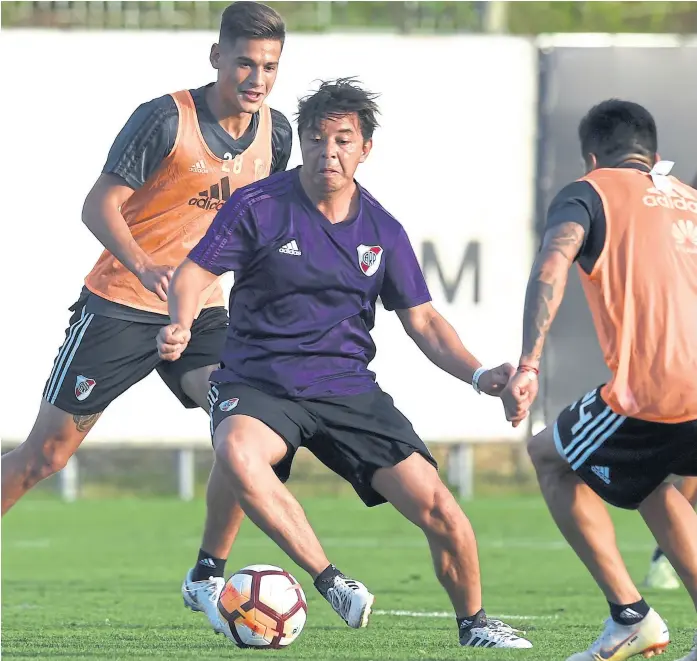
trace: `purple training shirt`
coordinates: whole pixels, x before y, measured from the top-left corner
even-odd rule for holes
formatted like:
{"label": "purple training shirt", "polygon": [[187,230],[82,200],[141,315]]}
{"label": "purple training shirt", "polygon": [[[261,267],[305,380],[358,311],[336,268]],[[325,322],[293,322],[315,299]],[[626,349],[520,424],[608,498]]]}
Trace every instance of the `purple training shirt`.
{"label": "purple training shirt", "polygon": [[206,235],[188,256],[193,262],[218,276],[233,270],[236,276],[229,303],[230,324],[220,368],[211,375],[214,381],[246,384],[275,396],[302,399],[356,394],[376,388],[375,374],[367,368],[376,353],[370,332],[374,325],[376,301],[379,295],[386,310],[411,308],[431,300],[427,285],[405,230],[368,192],[359,186],[360,206],[356,218],[334,225],[320,213],[301,188],[298,167],[238,189],[217,214]]}

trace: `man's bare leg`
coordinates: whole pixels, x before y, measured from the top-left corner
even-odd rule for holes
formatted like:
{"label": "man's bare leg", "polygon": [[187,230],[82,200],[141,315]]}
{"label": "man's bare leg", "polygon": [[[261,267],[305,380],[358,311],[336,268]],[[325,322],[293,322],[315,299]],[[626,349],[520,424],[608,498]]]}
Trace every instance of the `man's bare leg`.
{"label": "man's bare leg", "polygon": [[566,661],[591,661],[601,658],[627,658],[638,654],[651,655],[662,652],[669,643],[668,628],[658,614],[646,604],[630,577],[617,546],[615,530],[606,507],[601,498],[572,471],[566,459],[560,456],[555,445],[552,428],[548,428],[532,439],[527,447],[536,471],[540,487],[549,509],[558,527],[578,556],[586,566],[609,602],[611,617],[606,623],[603,633],[588,649],[573,655]]}
{"label": "man's bare leg", "polygon": [[678,489],[682,495],[686,498],[693,508],[697,508],[697,477],[683,477]]}
{"label": "man's bare leg", "polygon": [[557,526],[581,560],[585,564],[608,601],[617,604],[629,604],[639,601],[641,597],[628,572],[617,546],[614,526],[605,505],[600,497],[578,477],[572,471],[567,461],[558,454],[554,443],[552,427],[546,429],[531,440],[528,447],[529,453],[536,471],[540,487],[544,498]]}
{"label": "man's bare leg", "polygon": [[[217,464],[214,457],[214,463],[209,478],[206,494],[206,517],[203,535],[198,557],[190,576],[191,580],[195,582],[207,580],[211,577],[224,577],[225,565],[244,518],[244,513],[238,502],[229,477]],[[210,374],[219,366],[211,365],[187,372],[182,378],[181,384],[184,392],[205,411],[209,413],[208,394],[210,386],[209,380]],[[191,589],[185,585],[190,594]]]}
{"label": "man's bare leg", "polygon": [[435,468],[417,452],[393,467],[378,469],[373,478],[372,487],[383,496],[406,518],[423,530],[428,542],[437,578],[449,596],[457,618],[472,616],[482,608],[482,597],[480,571],[476,539],[470,522],[450,492],[441,481]]}
{"label": "man's bare leg", "polygon": [[639,508],[641,514],[687,589],[697,609],[697,515],[693,506],[678,489],[669,484],[663,484],[648,497]]}
{"label": "man's bare leg", "polygon": [[349,626],[359,628],[367,625],[374,597],[361,583],[348,579],[330,564],[301,506],[275,473],[273,467],[283,460],[288,451],[285,440],[260,421],[247,415],[234,415],[226,418],[217,425],[214,438],[217,465],[228,475],[239,502],[246,515],[282,549],[298,565],[310,574],[316,587]]}
{"label": "man's bare leg", "polygon": [[4,455],[1,462],[2,482],[2,501],[1,510],[3,516],[32,488],[41,481],[63,469],[94,425],[101,414],[75,415],[63,411],[42,399],[36,422],[27,439],[20,445]]}
{"label": "man's bare leg", "polygon": [[[645,585],[652,588],[668,590],[680,588],[680,580],[669,558],[660,545],[658,545],[653,552],[648,572],[645,581]],[[684,497],[693,509],[697,506],[697,477],[685,477],[677,484],[677,489]]]}
{"label": "man's bare leg", "polygon": [[518,635],[508,626],[495,621],[488,622],[483,608],[479,563],[476,540],[470,522],[450,492],[440,479],[436,470],[424,457],[416,452],[394,466],[377,470],[372,478],[372,487],[394,506],[404,516],[422,529],[428,541],[437,578],[448,594],[454,609],[461,645],[504,648],[531,648],[531,643]]}
{"label": "man's bare leg", "polygon": [[235,415],[227,418],[220,423],[215,432],[216,465],[220,468],[221,475],[226,475],[245,513],[265,533],[297,564],[315,578],[330,564],[299,503],[275,474],[272,467],[284,459],[288,450],[284,440],[260,421],[245,415]]}

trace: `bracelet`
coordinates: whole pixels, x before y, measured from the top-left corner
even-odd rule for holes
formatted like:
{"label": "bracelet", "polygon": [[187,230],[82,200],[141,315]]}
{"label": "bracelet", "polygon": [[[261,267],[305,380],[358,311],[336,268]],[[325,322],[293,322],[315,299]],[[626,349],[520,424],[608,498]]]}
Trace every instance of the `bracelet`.
{"label": "bracelet", "polygon": [[521,373],[531,373],[535,376],[530,377],[533,379],[539,376],[539,369],[532,366],[526,365],[518,365],[517,371]]}
{"label": "bracelet", "polygon": [[479,380],[481,376],[484,372],[488,371],[487,368],[480,367],[475,370],[473,375],[471,384],[474,390],[478,394],[482,394],[478,384]]}

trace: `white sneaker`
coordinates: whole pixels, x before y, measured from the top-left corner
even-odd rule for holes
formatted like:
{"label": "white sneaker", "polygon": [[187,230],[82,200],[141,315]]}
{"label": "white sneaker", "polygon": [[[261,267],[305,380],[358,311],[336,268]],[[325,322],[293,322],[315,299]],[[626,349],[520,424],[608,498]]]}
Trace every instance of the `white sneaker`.
{"label": "white sneaker", "polygon": [[690,653],[686,656],[677,661],[697,661],[697,631],[694,637],[694,645],[692,648]]}
{"label": "white sneaker", "polygon": [[374,597],[363,584],[338,574],[334,579],[332,586],[326,591],[326,599],[334,609],[351,628],[362,628],[367,626],[373,603]]}
{"label": "white sneaker", "polygon": [[631,657],[641,654],[647,658],[663,653],[670,642],[668,627],[658,614],[651,608],[646,617],[637,624],[628,626],[619,624],[610,618],[606,620],[604,631],[588,650],[571,656],[566,661],[623,661]]}
{"label": "white sneaker", "polygon": [[217,577],[211,577],[207,580],[197,581],[192,581],[192,574],[193,570],[189,570],[185,579],[182,585],[182,594],[185,606],[195,612],[204,612],[213,628],[216,633],[223,633],[223,624],[221,620],[217,606],[220,595],[225,585],[225,578]]}
{"label": "white sneaker", "polygon": [[657,560],[652,561],[645,581],[646,586],[651,588],[667,590],[673,590],[681,587],[681,583],[675,570],[666,556],[662,555]]}
{"label": "white sneaker", "polygon": [[533,647],[532,643],[528,640],[518,635],[525,632],[514,629],[500,620],[492,619],[488,619],[483,621],[481,626],[460,629],[460,645],[465,646],[487,648],[505,648],[528,649]]}

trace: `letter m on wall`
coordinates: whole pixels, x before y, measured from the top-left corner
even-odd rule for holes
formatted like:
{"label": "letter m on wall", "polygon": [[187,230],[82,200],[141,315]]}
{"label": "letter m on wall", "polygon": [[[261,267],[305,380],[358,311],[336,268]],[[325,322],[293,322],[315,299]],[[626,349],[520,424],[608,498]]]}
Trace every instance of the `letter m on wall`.
{"label": "letter m on wall", "polygon": [[437,281],[443,289],[447,302],[452,303],[458,295],[467,271],[472,271],[472,288],[470,301],[476,304],[480,302],[480,273],[481,269],[480,256],[481,251],[479,242],[475,241],[468,242],[459,263],[458,269],[454,274],[451,269],[446,275],[438,256],[435,243],[431,241],[424,241],[422,245],[422,256],[421,263],[425,278],[430,287]]}

